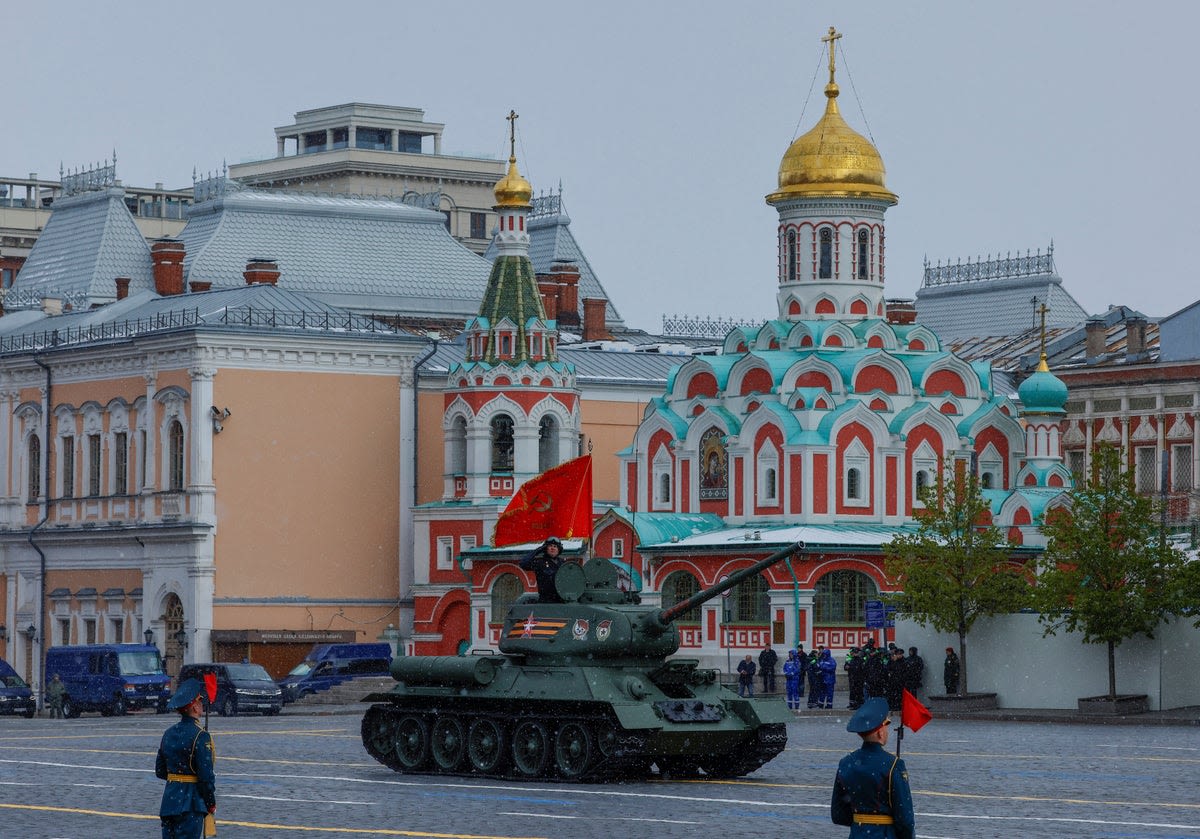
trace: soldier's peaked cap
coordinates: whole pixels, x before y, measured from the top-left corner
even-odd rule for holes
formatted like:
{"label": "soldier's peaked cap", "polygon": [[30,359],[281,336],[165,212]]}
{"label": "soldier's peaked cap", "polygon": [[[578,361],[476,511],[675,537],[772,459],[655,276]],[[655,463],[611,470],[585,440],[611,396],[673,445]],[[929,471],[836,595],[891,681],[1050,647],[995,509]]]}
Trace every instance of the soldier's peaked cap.
{"label": "soldier's peaked cap", "polygon": [[175,693],[170,699],[166,707],[170,710],[178,710],[183,708],[190,704],[205,691],[202,682],[196,679],[189,679],[182,683]]}
{"label": "soldier's peaked cap", "polygon": [[887,721],[890,713],[887,701],[879,696],[866,701],[852,716],[847,725],[847,731],[860,734],[874,731]]}

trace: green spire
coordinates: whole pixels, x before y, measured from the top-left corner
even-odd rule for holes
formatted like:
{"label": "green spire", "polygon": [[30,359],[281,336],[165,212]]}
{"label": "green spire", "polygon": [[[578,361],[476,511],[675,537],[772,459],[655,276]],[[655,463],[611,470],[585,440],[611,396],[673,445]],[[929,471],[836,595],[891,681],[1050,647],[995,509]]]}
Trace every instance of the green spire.
{"label": "green spire", "polygon": [[[546,317],[532,264],[527,256],[499,255],[494,261],[485,294],[479,312],[480,317],[485,319],[488,325],[488,341],[483,360],[489,363],[519,364],[530,360],[530,349],[527,330],[531,318],[545,324]],[[497,326],[506,319],[515,326],[514,345],[505,353],[497,333]],[[549,345],[541,347],[541,360],[556,361],[556,355]],[[543,342],[548,333],[542,332]]]}

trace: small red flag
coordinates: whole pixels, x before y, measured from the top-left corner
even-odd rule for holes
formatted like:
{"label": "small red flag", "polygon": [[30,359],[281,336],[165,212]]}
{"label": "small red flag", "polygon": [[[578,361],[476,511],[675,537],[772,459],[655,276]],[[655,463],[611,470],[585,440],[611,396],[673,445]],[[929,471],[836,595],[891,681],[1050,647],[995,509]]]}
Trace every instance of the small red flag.
{"label": "small red flag", "polygon": [[902,694],[901,723],[915,733],[928,722],[932,719],[932,714],[913,694],[904,688]]}
{"label": "small red flag", "polygon": [[554,467],[529,480],[521,486],[497,521],[493,543],[497,547],[528,542],[540,542],[552,536],[563,538],[590,538],[592,526],[592,500],[591,455],[585,455]]}
{"label": "small red flag", "polygon": [[218,690],[218,686],[216,674],[212,672],[207,672],[203,674],[203,680],[209,703],[215,702]]}

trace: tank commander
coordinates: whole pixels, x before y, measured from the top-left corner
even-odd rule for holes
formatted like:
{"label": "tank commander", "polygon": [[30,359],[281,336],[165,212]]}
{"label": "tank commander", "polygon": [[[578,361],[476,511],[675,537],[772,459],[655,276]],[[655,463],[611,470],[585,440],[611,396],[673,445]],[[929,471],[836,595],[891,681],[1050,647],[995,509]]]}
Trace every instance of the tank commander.
{"label": "tank commander", "polygon": [[538,600],[542,603],[562,603],[555,586],[555,576],[564,561],[562,557],[562,542],[556,537],[549,537],[543,544],[522,558],[518,564],[521,569],[534,571],[538,589]]}

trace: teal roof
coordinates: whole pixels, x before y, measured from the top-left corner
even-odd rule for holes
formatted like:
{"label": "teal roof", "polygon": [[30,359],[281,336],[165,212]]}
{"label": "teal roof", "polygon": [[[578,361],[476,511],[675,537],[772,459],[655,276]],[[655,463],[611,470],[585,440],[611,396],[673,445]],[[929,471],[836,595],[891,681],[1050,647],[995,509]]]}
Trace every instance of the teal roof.
{"label": "teal roof", "polygon": [[660,416],[670,424],[677,439],[683,439],[687,436],[688,425],[686,421],[669,406],[664,398],[656,397],[649,402],[646,418],[655,415]]}
{"label": "teal roof", "polygon": [[1021,383],[1018,389],[1018,397],[1022,405],[1022,413],[1036,415],[1065,415],[1064,406],[1068,397],[1067,386],[1049,370],[1039,370]]}
{"label": "teal roof", "polygon": [[672,541],[673,537],[677,540],[718,530],[724,527],[723,519],[718,515],[706,513],[665,513],[639,512],[635,514],[613,508],[613,513],[629,523],[633,529],[639,544],[653,544]]}
{"label": "teal roof", "polygon": [[785,438],[785,444],[792,445],[799,443],[805,430],[798,421],[794,413],[779,402],[772,401],[762,403],[758,410],[767,411],[775,415]]}

